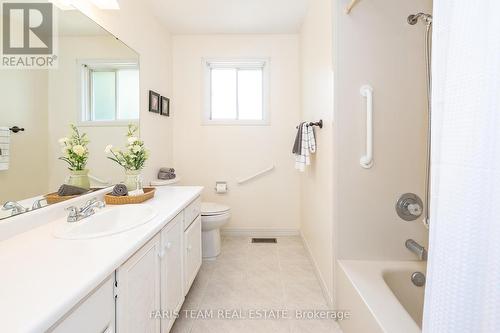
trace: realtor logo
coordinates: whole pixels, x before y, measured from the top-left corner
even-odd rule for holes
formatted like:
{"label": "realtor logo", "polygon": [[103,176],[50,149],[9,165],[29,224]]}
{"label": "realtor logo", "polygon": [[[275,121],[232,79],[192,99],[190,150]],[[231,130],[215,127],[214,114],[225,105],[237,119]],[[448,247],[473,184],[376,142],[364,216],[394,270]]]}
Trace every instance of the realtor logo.
{"label": "realtor logo", "polygon": [[1,67],[6,68],[54,68],[56,57],[54,53],[54,12],[52,3],[30,3],[6,2],[2,4],[2,54]]}

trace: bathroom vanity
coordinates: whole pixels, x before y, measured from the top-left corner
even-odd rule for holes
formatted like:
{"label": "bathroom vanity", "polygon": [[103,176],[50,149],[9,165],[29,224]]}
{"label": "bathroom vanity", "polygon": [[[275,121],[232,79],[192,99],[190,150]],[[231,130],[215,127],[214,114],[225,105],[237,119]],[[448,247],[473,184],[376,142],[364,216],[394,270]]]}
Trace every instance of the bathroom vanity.
{"label": "bathroom vanity", "polygon": [[[202,187],[165,187],[157,189],[156,196],[146,203],[157,212],[150,220],[131,229],[114,234],[92,238],[64,239],[59,232],[67,214],[65,208],[74,205],[80,205],[88,199],[84,197],[52,206],[41,211],[25,214],[17,219],[10,219],[2,223],[18,223],[22,232],[0,242],[0,266],[4,268],[0,277],[0,313],[4,314],[0,323],[0,332],[66,332],[105,333],[168,332],[175,321],[175,312],[179,311],[201,265],[202,258],[201,247],[200,196]],[[120,209],[120,206],[108,206],[95,214],[104,214],[107,210]],[[102,200],[105,190],[92,195]],[[22,224],[30,224],[30,230],[22,230]],[[8,228],[4,227],[0,233]]]}

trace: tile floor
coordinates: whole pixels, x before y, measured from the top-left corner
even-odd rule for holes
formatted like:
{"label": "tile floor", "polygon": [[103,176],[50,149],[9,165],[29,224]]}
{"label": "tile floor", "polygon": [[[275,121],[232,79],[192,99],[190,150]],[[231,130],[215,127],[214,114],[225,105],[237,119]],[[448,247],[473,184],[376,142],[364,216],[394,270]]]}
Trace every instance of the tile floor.
{"label": "tile floor", "polygon": [[[328,307],[308,256],[299,237],[280,237],[277,244],[252,244],[248,237],[225,237],[222,244],[222,252],[216,261],[204,261],[199,273],[185,301],[181,312],[171,332],[178,333],[241,333],[247,332],[260,333],[305,333],[309,332],[320,333],[342,333],[335,320],[297,319],[296,310],[326,310]],[[271,317],[267,319],[254,319],[258,315]],[[278,318],[285,313],[288,318]],[[229,310],[221,315],[221,310]]]}

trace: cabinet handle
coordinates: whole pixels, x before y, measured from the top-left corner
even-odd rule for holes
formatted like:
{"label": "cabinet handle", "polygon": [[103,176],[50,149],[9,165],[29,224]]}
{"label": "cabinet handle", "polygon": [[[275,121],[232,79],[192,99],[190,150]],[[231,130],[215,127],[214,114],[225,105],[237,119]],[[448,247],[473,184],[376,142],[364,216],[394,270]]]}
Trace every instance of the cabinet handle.
{"label": "cabinet handle", "polygon": [[172,245],[172,243],[171,242],[167,242],[164,247],[160,250],[158,254],[160,258],[163,258],[165,254],[166,250],[170,249]]}

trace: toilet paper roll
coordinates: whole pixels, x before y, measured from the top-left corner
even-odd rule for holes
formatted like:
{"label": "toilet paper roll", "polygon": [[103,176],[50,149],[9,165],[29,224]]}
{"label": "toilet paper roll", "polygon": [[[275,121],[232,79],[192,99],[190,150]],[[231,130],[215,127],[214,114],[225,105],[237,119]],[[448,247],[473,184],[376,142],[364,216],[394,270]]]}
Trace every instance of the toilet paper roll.
{"label": "toilet paper roll", "polygon": [[226,193],[227,191],[227,184],[225,183],[217,183],[216,186],[216,193]]}

